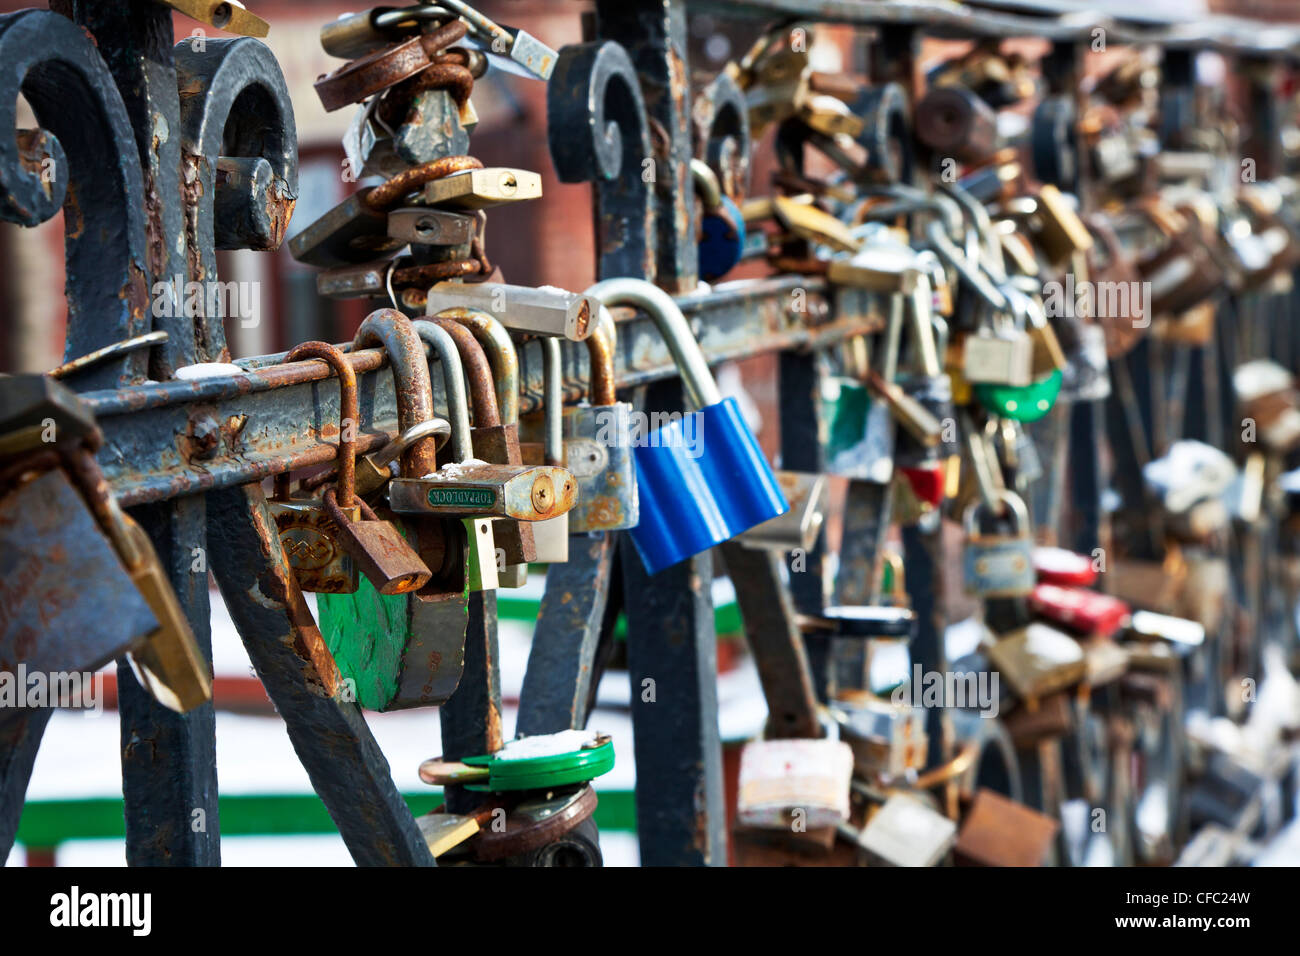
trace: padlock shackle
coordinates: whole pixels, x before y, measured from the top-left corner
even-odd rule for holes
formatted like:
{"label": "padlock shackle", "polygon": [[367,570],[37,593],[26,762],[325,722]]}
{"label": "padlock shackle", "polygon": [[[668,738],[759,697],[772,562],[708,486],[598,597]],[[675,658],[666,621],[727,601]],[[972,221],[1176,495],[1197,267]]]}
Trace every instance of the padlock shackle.
{"label": "padlock shackle", "polygon": [[458,351],[469,386],[469,397],[473,410],[473,422],[476,427],[493,427],[501,424],[492,369],[483,348],[468,328],[451,318],[433,316],[426,320],[438,326],[450,335]]}
{"label": "padlock shackle", "polygon": [[679,372],[687,400],[697,409],[717,405],[723,400],[704,355],[681,309],[669,294],[646,280],[633,278],[613,278],[600,281],[586,290],[585,294],[595,297],[605,306],[632,305],[644,310],[654,321],[671,353]]}
{"label": "padlock shackle", "polygon": [[[563,394],[563,379],[562,352],[559,340],[553,337],[545,337],[541,339],[543,359],[544,456],[548,465],[564,465],[563,430],[562,426]],[[600,334],[599,330],[589,338],[589,342]]]}
{"label": "padlock shackle", "polygon": [[427,320],[416,320],[412,324],[422,341],[427,342],[440,361],[446,394],[451,432],[452,456],[456,462],[470,461],[473,456],[468,405],[463,368],[459,352],[451,335],[440,326]]}
{"label": "padlock shackle", "polygon": [[[320,341],[312,341],[298,344],[287,355],[285,361],[289,363],[311,360],[323,361],[331,367],[340,381],[340,431],[337,474],[339,504],[343,507],[351,507],[355,501],[356,434],[360,426],[356,375],[351,363],[342,351],[330,344]],[[282,489],[277,475],[276,493]]]}
{"label": "padlock shackle", "polygon": [[[1026,504],[1018,494],[1008,489],[1003,489],[995,493],[994,500],[1004,505],[1007,517],[1012,518],[1013,531],[1017,534],[1028,535],[1030,520]],[[978,511],[987,505],[982,499],[971,503],[964,512],[963,523],[968,537],[978,533],[977,519]],[[994,510],[994,515],[1001,515],[1002,511]]]}
{"label": "padlock shackle", "polygon": [[617,334],[612,314],[602,303],[594,332],[586,339],[589,363],[589,377],[588,400],[592,406],[608,406],[617,403],[615,373],[615,362]]}
{"label": "padlock shackle", "polygon": [[[424,346],[409,318],[399,311],[384,307],[368,315],[359,328],[353,342],[353,350],[375,345],[383,346],[388,356],[393,375],[398,408],[399,430],[404,432],[417,423],[432,419],[434,415],[431,385]],[[437,470],[436,454],[437,440],[431,436],[415,443],[403,454],[402,473],[404,477],[419,477]]]}
{"label": "padlock shackle", "polygon": [[436,316],[451,318],[469,329],[484,349],[494,374],[498,407],[501,420],[504,425],[517,424],[519,417],[520,370],[517,349],[506,327],[490,313],[477,309],[465,307],[453,307],[436,312]]}
{"label": "padlock shackle", "polygon": [[699,198],[703,213],[714,213],[722,206],[722,190],[719,178],[712,168],[704,160],[697,158],[692,158],[689,165],[694,191]]}

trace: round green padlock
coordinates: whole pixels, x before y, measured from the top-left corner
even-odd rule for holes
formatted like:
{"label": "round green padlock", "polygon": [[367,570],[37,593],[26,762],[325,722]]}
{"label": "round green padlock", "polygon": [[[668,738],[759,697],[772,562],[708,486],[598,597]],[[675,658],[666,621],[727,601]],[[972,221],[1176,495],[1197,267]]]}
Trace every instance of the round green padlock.
{"label": "round green padlock", "polygon": [[1043,379],[1026,386],[1015,386],[996,384],[977,384],[973,386],[973,393],[977,401],[989,412],[998,416],[1021,422],[1034,422],[1044,417],[1054,406],[1062,386],[1063,376],[1061,370],[1055,370]]}
{"label": "round green padlock", "polygon": [[489,774],[486,783],[466,784],[468,790],[497,792],[551,788],[587,782],[610,771],[614,765],[614,751],[612,740],[607,737],[595,746],[561,754],[518,759],[501,759],[489,754],[463,758],[461,762],[472,767],[486,767]]}

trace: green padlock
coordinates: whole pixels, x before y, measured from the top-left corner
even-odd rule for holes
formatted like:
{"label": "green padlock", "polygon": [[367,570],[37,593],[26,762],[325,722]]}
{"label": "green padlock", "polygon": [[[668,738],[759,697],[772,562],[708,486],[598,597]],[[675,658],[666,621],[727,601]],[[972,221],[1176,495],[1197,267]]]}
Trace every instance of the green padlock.
{"label": "green padlock", "polygon": [[[419,771],[422,781],[432,785],[461,785],[470,790],[496,792],[549,789],[585,783],[610,771],[614,765],[614,749],[610,736],[596,732],[569,730],[555,734],[520,738],[494,754],[467,757],[457,761],[447,761],[437,758],[423,762]],[[512,752],[537,753],[537,756],[512,756]]]}
{"label": "green padlock", "polygon": [[1054,406],[1062,386],[1063,374],[1059,371],[1054,371],[1044,378],[1025,386],[1016,386],[996,384],[980,384],[972,386],[974,397],[989,413],[1024,423],[1037,421],[1049,413]]}
{"label": "green padlock", "polygon": [[[382,711],[443,704],[457,688],[464,666],[464,643],[468,619],[468,597],[459,593],[381,595],[364,579],[353,594],[321,594],[317,601],[320,629],[343,677],[352,683],[355,700],[365,708]],[[363,323],[353,346],[361,348],[380,339],[388,351],[394,374],[405,384],[397,389],[399,426],[404,434],[419,421],[432,417],[433,401],[421,338],[405,316],[392,310],[379,310]],[[448,413],[456,423],[452,435],[462,453],[468,448],[468,420],[460,361],[454,344],[448,339],[438,351],[448,388]],[[433,437],[427,447],[412,445],[419,457],[403,460],[403,474],[422,474],[435,468]],[[417,519],[393,521],[406,538],[414,544],[421,529]],[[490,522],[470,522],[484,526],[490,543]],[[489,560],[487,570],[495,576],[496,562]],[[495,553],[489,542],[485,554]]]}

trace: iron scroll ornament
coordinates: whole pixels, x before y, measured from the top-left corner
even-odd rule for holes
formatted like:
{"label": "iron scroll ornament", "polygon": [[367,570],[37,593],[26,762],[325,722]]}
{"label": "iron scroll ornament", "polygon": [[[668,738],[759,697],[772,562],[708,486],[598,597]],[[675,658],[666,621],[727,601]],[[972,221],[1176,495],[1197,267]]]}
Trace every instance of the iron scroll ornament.
{"label": "iron scroll ornament", "polygon": [[718,177],[724,193],[738,202],[748,193],[750,170],[751,138],[747,106],[742,92],[730,75],[720,72],[701,93],[693,107],[695,127],[699,143],[696,152],[713,170]]}
{"label": "iron scroll ornament", "polygon": [[[88,33],[65,17],[49,11],[27,10],[0,16],[0,128],[15,129],[17,96],[21,93],[31,106],[41,129],[0,138],[0,218],[30,227],[51,219],[61,207],[65,212],[66,299],[68,312],[65,359],[71,359],[150,330],[143,178],[134,136],[118,87]],[[79,375],[77,389],[113,388],[145,381],[148,352],[136,350]]]}
{"label": "iron scroll ornament", "polygon": [[[298,195],[298,158],[294,115],[283,73],[268,46],[251,38],[206,40],[200,50],[184,39],[174,47],[180,102],[184,188],[187,198],[185,225],[191,279],[204,284],[217,280],[216,249],[277,249],[282,241]],[[221,315],[225,297],[204,295],[201,316],[197,318],[196,337],[201,361],[229,361]]]}
{"label": "iron scroll ornament", "polygon": [[597,274],[601,276],[643,276],[653,281],[656,271],[654,246],[649,237],[654,237],[653,155],[649,124],[637,73],[626,50],[613,40],[565,46],[561,51],[547,90],[549,150],[560,181],[568,183],[595,182],[597,193]]}

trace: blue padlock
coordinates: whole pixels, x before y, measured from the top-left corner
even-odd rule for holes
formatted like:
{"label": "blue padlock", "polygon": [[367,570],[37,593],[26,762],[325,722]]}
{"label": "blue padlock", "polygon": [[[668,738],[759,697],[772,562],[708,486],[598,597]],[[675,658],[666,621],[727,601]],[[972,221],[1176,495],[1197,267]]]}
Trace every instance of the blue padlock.
{"label": "blue padlock", "polygon": [[643,279],[620,278],[601,281],[586,291],[606,305],[633,305],[647,312],[657,324],[679,369],[688,403],[696,409],[637,441],[635,452],[641,521],[629,532],[648,572],[652,575],[721,543],[759,524],[790,510],[777,481],[733,398],[723,399],[684,315],[669,294]]}
{"label": "blue padlock", "polygon": [[725,275],[741,260],[745,247],[746,235],[743,217],[739,208],[734,201],[723,193],[717,176],[703,160],[693,159],[690,166],[695,189],[701,203],[701,237],[698,243],[698,265],[700,278],[711,283]]}

